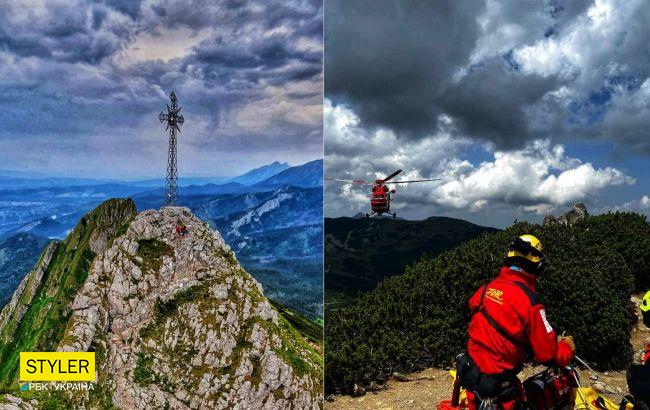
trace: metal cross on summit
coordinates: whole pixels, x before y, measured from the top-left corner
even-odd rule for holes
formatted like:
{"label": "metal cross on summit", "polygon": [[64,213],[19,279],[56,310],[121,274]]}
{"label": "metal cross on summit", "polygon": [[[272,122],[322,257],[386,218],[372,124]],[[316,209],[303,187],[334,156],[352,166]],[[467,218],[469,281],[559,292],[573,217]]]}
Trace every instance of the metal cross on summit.
{"label": "metal cross on summit", "polygon": [[177,136],[177,132],[180,133],[180,127],[184,122],[184,117],[180,112],[182,107],[178,107],[178,100],[173,90],[170,95],[171,105],[167,104],[167,115],[162,110],[158,117],[161,123],[167,121],[166,128],[169,132],[169,144],[166,183],[165,203],[170,206],[176,205],[178,194],[177,156],[177,146],[176,142]]}

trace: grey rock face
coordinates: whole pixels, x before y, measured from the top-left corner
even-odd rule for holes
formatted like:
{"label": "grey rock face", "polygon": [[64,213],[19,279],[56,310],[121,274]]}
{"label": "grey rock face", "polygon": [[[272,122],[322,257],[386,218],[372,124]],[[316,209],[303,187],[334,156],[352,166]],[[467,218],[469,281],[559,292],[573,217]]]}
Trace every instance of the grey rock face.
{"label": "grey rock face", "polygon": [[587,218],[589,215],[587,211],[586,206],[582,202],[578,202],[573,205],[572,209],[563,215],[558,218],[558,222],[567,225],[572,225],[583,219]]}
{"label": "grey rock face", "polygon": [[[126,232],[110,243],[98,236],[93,246],[98,252],[86,280],[71,306],[72,312],[65,334],[58,347],[59,351],[97,351],[98,381],[104,384],[113,404],[121,408],[275,408],[318,409],[322,401],[322,361],[315,352],[275,310],[263,295],[261,285],[243,270],[219,233],[211,230],[186,208],[166,207],[159,211],[150,210],[140,213],[130,224]],[[179,236],[174,229],[180,222],[187,226],[189,235]]]}
{"label": "grey rock face", "polygon": [[33,410],[39,408],[38,403],[36,400],[27,401],[22,399],[22,398],[11,395],[6,395],[1,398],[5,401],[0,403],[0,410]]}
{"label": "grey rock face", "polygon": [[581,202],[578,202],[573,205],[572,209],[563,215],[556,218],[552,215],[546,215],[543,223],[546,225],[557,223],[565,225],[573,225],[581,220],[588,218],[589,214],[585,205]]}

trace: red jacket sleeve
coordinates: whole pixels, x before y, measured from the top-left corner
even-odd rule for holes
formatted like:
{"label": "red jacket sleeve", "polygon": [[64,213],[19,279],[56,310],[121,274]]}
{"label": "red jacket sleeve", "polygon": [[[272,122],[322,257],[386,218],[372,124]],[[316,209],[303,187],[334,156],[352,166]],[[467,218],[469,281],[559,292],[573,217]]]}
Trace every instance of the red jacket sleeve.
{"label": "red jacket sleeve", "polygon": [[646,344],[644,357],[643,362],[647,364],[650,364],[650,343],[649,343],[647,344]]}
{"label": "red jacket sleeve", "polygon": [[477,308],[479,303],[480,299],[483,289],[484,286],[481,286],[473,295],[470,299],[469,302],[469,306],[470,312]]}
{"label": "red jacket sleeve", "polygon": [[546,317],[544,307],[540,304],[534,306],[530,308],[528,336],[534,355],[534,361],[541,363],[554,362],[560,366],[565,366],[569,364],[573,356],[573,352],[569,344],[563,341],[558,342],[556,334]]}

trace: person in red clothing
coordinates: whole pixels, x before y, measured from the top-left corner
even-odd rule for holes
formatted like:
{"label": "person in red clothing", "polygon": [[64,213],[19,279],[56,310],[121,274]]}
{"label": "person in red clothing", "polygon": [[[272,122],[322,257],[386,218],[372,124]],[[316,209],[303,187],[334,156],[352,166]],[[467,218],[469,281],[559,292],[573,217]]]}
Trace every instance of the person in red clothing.
{"label": "person in red clothing", "polygon": [[179,237],[183,237],[188,234],[188,230],[186,225],[183,222],[179,221],[178,222],[175,228],[176,232],[177,233]]}
{"label": "person in red clothing", "polygon": [[494,408],[513,409],[524,405],[525,398],[521,383],[517,376],[528,356],[532,357],[535,362],[565,366],[572,360],[575,348],[572,337],[558,337],[546,317],[545,309],[535,294],[536,282],[544,270],[545,258],[541,242],[533,235],[523,235],[515,240],[509,247],[498,277],[476,291],[468,303],[472,314],[468,332],[467,354],[458,357],[458,372],[461,385],[466,388],[470,409],[481,408]]}

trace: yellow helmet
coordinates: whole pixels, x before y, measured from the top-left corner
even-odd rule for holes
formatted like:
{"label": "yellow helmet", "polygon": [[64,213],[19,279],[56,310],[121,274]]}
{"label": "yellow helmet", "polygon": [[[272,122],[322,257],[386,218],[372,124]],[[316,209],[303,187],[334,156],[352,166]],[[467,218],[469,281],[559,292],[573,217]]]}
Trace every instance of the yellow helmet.
{"label": "yellow helmet", "polygon": [[647,292],[646,292],[641,301],[640,307],[642,312],[650,312],[650,291],[649,291]]}
{"label": "yellow helmet", "polygon": [[545,257],[541,241],[533,235],[526,234],[515,239],[509,247],[504,261],[507,266],[514,265],[521,267],[530,274],[539,275],[542,273],[545,265]]}

